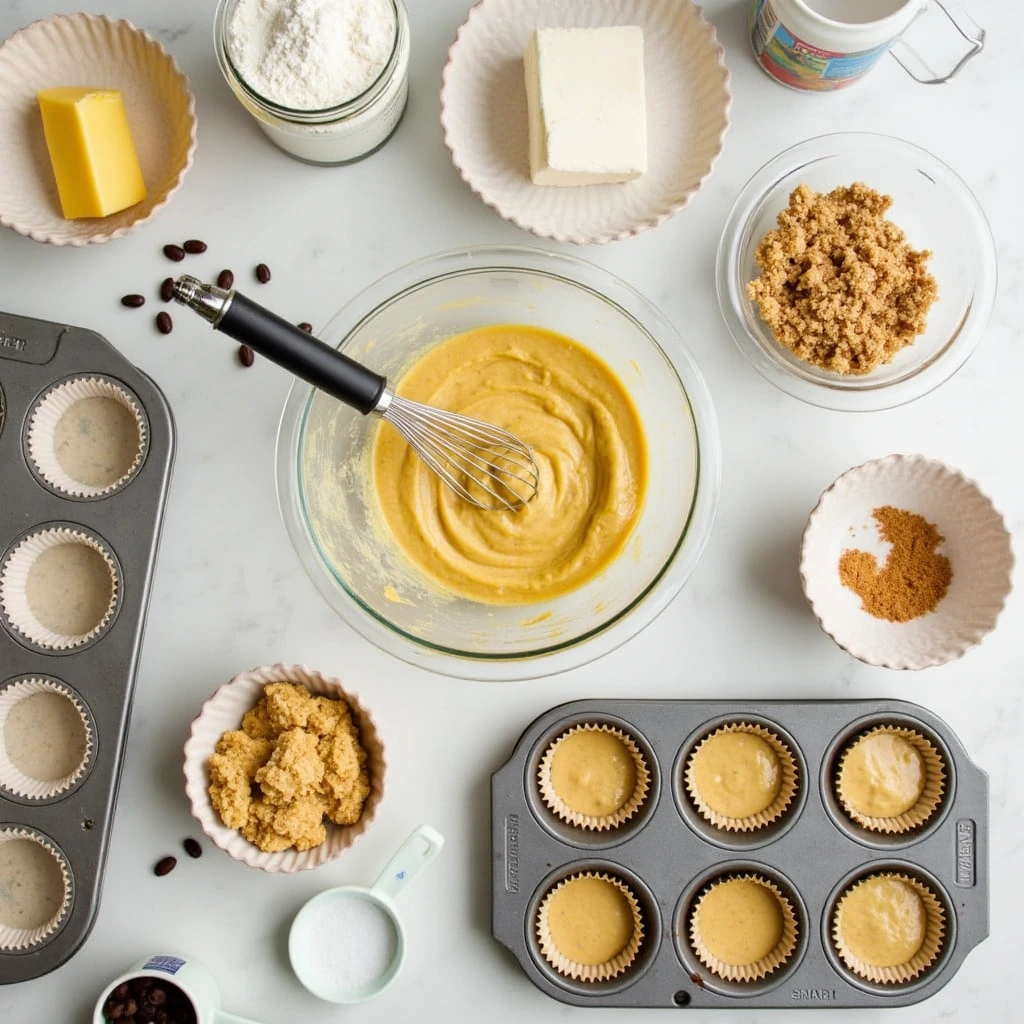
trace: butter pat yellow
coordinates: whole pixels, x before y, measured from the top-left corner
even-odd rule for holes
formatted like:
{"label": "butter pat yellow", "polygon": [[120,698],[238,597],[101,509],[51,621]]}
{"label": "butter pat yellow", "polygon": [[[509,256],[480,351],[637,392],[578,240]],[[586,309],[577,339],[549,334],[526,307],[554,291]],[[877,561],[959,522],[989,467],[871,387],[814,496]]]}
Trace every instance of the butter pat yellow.
{"label": "butter pat yellow", "polygon": [[647,138],[642,29],[633,25],[592,28],[537,28],[523,53],[529,127],[529,159],[531,180],[538,185],[568,186],[622,182],[640,177],[647,170]]}
{"label": "butter pat yellow", "polygon": [[37,95],[48,149],[64,217],[68,219],[104,217],[138,203],[146,197],[146,188],[120,91],[75,87],[58,87],[40,91]]}

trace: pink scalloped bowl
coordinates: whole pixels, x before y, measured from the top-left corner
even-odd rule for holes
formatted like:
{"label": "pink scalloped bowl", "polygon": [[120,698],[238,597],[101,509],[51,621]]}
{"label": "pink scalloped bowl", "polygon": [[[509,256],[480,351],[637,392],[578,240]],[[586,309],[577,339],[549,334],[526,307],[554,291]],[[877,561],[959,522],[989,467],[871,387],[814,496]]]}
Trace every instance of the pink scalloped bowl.
{"label": "pink scalloped bowl", "polygon": [[[824,493],[809,518],[803,537],[800,572],[804,593],[821,626],[837,645],[865,663],[892,669],[917,670],[953,661],[981,642],[994,627],[1012,587],[1013,555],[1010,536],[1002,517],[976,483],[942,462],[917,455],[893,455],[864,463],[843,473]],[[841,583],[837,564],[846,549],[866,550],[884,562],[886,545],[880,541],[872,510],[887,505],[917,513],[936,526],[944,540],[937,550],[949,559],[953,573],[948,591],[933,611],[904,623],[875,618],[862,608],[860,598]]]}
{"label": "pink scalloped bowl", "polygon": [[[384,749],[371,716],[354,695],[338,680],[302,665],[286,665],[278,663],[239,674],[223,685],[207,700],[191,727],[184,749],[184,769],[186,789],[192,812],[206,834],[215,844],[237,860],[268,872],[291,873],[319,866],[337,858],[361,836],[373,820],[384,793],[385,764]],[[358,822],[344,827],[327,823],[327,838],[321,846],[304,851],[265,852],[249,842],[236,830],[225,826],[212,806],[207,792],[209,784],[208,762],[220,737],[224,732],[240,728],[242,716],[262,698],[264,686],[273,682],[302,683],[312,694],[345,700],[359,729],[361,744],[366,752],[370,791]]]}
{"label": "pink scalloped bowl", "polygon": [[[449,52],[441,89],[441,122],[454,165],[471,189],[504,218],[535,235],[578,244],[597,244],[628,237],[659,225],[685,207],[708,178],[723,147],[731,101],[728,72],[714,26],[704,19],[701,9],[687,0],[481,0],[470,12]],[[572,187],[535,186],[529,178],[527,113],[522,54],[534,27],[598,27],[611,25],[639,25],[644,31],[644,62],[648,133],[648,171],[640,178],[626,183]]]}
{"label": "pink scalloped bowl", "polygon": [[[115,21],[105,16],[77,13],[36,21],[13,34],[0,47],[0,140],[3,146],[3,172],[0,176],[0,224],[37,241],[58,245],[81,246],[105,242],[123,236],[152,219],[178,190],[193,161],[196,144],[195,102],[185,75],[160,43],[128,21]],[[120,89],[147,188],[147,196],[142,202],[104,218],[68,219],[63,218],[35,94],[42,88],[74,86]]]}

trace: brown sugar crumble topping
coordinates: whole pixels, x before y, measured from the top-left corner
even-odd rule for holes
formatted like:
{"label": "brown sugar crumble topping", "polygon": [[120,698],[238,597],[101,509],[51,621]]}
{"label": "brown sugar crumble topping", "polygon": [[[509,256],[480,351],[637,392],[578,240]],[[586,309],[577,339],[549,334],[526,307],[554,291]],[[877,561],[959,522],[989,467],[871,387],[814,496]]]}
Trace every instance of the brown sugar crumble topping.
{"label": "brown sugar crumble topping", "polygon": [[800,358],[820,368],[846,375],[862,375],[889,361],[925,330],[927,313],[938,294],[937,282],[925,267],[931,252],[911,249],[902,230],[884,217],[893,200],[859,182],[821,195],[803,183],[790,194],[789,206],[778,215],[776,227],[765,234],[754,254],[762,274],[747,285],[748,299],[757,303],[762,318],[770,326],[777,341]]}

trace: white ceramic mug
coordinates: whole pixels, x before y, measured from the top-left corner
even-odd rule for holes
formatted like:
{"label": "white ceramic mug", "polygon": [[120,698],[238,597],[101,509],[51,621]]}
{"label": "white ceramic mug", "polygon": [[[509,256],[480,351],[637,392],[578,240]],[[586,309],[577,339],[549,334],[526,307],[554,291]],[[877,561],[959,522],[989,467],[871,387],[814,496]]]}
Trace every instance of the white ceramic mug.
{"label": "white ceramic mug", "polygon": [[92,1024],[108,1024],[102,1008],[111,994],[120,984],[139,978],[153,978],[179,989],[192,1004],[197,1024],[256,1024],[256,1022],[222,1011],[220,993],[213,976],[206,967],[194,960],[175,955],[154,955],[137,961],[121,975],[105,987],[95,1006]]}
{"label": "white ceramic mug", "polygon": [[[939,0],[751,0],[749,23],[750,41],[759,66],[777,81],[792,88],[807,91],[831,91],[854,83],[870,70],[884,53],[891,51],[903,68],[919,82],[933,85],[950,80],[984,45],[984,32],[963,13],[956,19]],[[909,27],[922,13],[933,10],[944,16],[943,28],[955,28],[959,38],[957,58],[948,72],[934,71],[920,47],[902,38]]]}

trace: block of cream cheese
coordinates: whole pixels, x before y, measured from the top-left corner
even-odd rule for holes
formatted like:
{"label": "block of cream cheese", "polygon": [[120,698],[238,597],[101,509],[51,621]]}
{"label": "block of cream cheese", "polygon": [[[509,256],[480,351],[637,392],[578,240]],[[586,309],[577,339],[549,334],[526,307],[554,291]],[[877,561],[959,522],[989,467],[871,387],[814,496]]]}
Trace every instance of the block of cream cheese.
{"label": "block of cream cheese", "polygon": [[529,159],[531,180],[538,185],[571,186],[629,181],[642,175],[647,170],[647,138],[642,29],[633,25],[591,28],[537,28],[523,53],[529,125]]}
{"label": "block of cream cheese", "polygon": [[63,216],[68,219],[104,217],[138,203],[146,197],[146,188],[121,95],[117,90],[70,87],[58,87],[39,91],[37,95],[47,146],[57,185]]}

